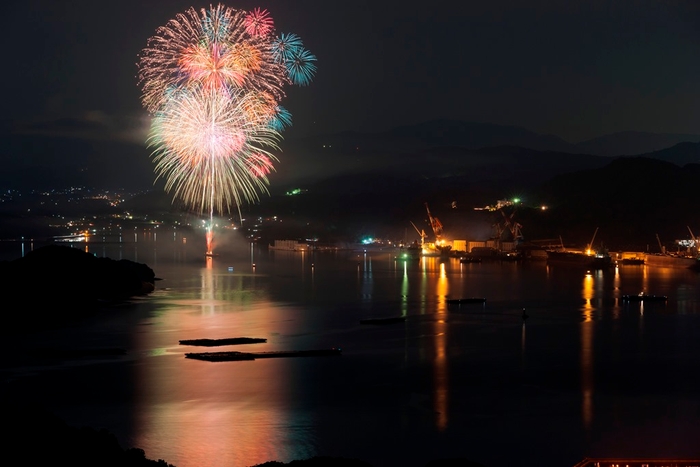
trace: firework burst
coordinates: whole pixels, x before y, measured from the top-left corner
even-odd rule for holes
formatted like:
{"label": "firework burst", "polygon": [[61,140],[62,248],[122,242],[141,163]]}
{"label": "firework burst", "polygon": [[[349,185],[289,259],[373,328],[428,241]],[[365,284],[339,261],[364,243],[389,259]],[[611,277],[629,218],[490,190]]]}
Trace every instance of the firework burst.
{"label": "firework burst", "polygon": [[[266,123],[270,120],[261,115],[251,115],[261,106],[257,96],[239,91],[232,96],[228,93],[199,86],[181,90],[170,98],[160,111],[153,116],[149,144],[153,149],[157,176],[165,180],[165,188],[193,209],[201,212],[226,211],[227,207],[257,200],[259,192],[267,192],[268,179],[257,170],[262,154],[272,161],[277,160],[270,150],[279,149],[280,134]],[[270,162],[266,175],[273,168]]]}
{"label": "firework burst", "polygon": [[259,8],[247,12],[218,5],[196,11],[193,7],[178,15],[156,30],[139,57],[139,84],[142,89],[142,104],[153,116],[148,143],[152,149],[157,177],[165,180],[166,189],[191,208],[201,212],[230,211],[233,205],[240,211],[240,203],[256,201],[261,193],[267,193],[268,177],[277,159],[271,151],[279,150],[280,132],[291,125],[291,114],[278,103],[285,97],[284,87],[289,84],[308,85],[316,71],[316,58],[303,48],[301,40],[294,34],[274,35],[274,23],[268,12]]}
{"label": "firework burst", "polygon": [[290,58],[285,63],[289,77],[294,84],[304,86],[310,84],[316,71],[316,64],[315,66],[316,57],[304,48],[292,51]]}
{"label": "firework burst", "polygon": [[277,63],[285,63],[292,59],[294,52],[303,48],[303,44],[300,38],[296,34],[290,33],[283,33],[273,41],[272,48],[274,58]]}
{"label": "firework burst", "polygon": [[268,12],[259,8],[255,8],[253,11],[248,13],[245,18],[246,31],[252,36],[267,36],[273,29],[273,21]]}

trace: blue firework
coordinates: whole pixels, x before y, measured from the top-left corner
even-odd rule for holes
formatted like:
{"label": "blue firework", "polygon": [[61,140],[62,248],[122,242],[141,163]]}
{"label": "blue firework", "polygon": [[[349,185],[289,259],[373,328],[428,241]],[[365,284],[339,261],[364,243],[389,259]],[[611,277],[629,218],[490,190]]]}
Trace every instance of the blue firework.
{"label": "blue firework", "polygon": [[281,33],[280,36],[275,39],[272,46],[273,57],[277,63],[285,63],[292,59],[294,53],[303,48],[302,40],[296,34],[290,33]]}
{"label": "blue firework", "polygon": [[290,80],[297,85],[304,86],[309,84],[315,74],[317,68],[315,64],[316,60],[315,56],[305,49],[301,48],[293,52],[291,58],[285,62]]}
{"label": "blue firework", "polygon": [[292,115],[287,109],[282,106],[277,106],[274,116],[270,119],[269,125],[272,129],[278,132],[281,132],[285,129],[291,127],[292,123]]}

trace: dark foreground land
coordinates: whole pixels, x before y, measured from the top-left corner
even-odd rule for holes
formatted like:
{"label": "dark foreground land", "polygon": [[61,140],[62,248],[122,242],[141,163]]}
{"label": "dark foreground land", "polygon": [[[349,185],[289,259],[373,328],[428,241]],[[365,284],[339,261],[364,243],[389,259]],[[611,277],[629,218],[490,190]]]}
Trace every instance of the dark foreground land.
{"label": "dark foreground land", "polygon": [[41,407],[15,403],[6,400],[2,412],[5,432],[1,439],[0,446],[5,457],[14,459],[11,464],[29,466],[55,466],[62,465],[76,467],[174,467],[163,460],[151,460],[146,458],[143,450],[137,448],[123,449],[119,444],[115,436],[105,430],[97,430],[85,427],[79,428],[69,426],[59,418]]}
{"label": "dark foreground land", "polygon": [[156,278],[153,270],[146,265],[128,260],[117,260],[99,257],[76,248],[55,244],[50,244],[29,252],[25,256],[9,261],[0,261],[0,293],[8,302],[16,302],[15,298],[20,298],[24,309],[5,314],[3,332],[15,332],[26,325],[35,330],[40,326],[49,327],[62,325],[74,320],[78,320],[108,307],[136,296],[148,294],[154,290]]}

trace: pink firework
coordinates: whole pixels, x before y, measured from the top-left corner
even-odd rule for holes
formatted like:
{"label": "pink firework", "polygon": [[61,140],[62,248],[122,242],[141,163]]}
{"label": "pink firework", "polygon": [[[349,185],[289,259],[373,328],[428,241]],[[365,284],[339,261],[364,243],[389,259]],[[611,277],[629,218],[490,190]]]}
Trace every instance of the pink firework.
{"label": "pink firework", "polygon": [[237,205],[240,217],[240,206],[243,201],[254,202],[260,193],[267,192],[268,176],[274,169],[275,156],[270,151],[279,150],[280,131],[291,124],[290,114],[279,105],[285,95],[283,87],[288,84],[307,84],[315,69],[315,57],[302,54],[301,41],[294,35],[274,36],[273,20],[267,11],[257,8],[250,12],[232,9],[220,4],[199,10],[191,8],[160,27],[140,55],[138,66],[143,105],[153,116],[148,145],[152,147],[157,177],[165,179],[165,189],[193,209],[209,213],[210,223],[207,235],[207,254],[211,253],[213,246],[213,216],[215,211],[224,212]]}
{"label": "pink firework", "polygon": [[143,89],[142,102],[150,112],[155,113],[163,106],[172,89],[197,84],[211,89],[235,88],[270,93],[277,101],[286,96],[282,87],[291,83],[284,65],[275,60],[273,46],[275,39],[272,34],[272,21],[266,11],[257,9],[250,13],[219,6],[215,8],[196,10],[191,8],[157,30],[157,34],[149,39],[147,46],[142,52],[139,63],[140,71],[139,79]]}
{"label": "pink firework", "polygon": [[266,176],[273,167],[274,156],[265,149],[278,149],[277,143],[281,135],[250,111],[260,105],[259,98],[240,89],[235,95],[223,90],[212,90],[201,86],[181,90],[173,94],[153,119],[149,144],[154,148],[154,159],[158,176],[165,178],[167,191],[171,191],[191,208],[202,212],[225,211],[229,207],[235,205],[239,206],[243,200],[254,201],[258,199],[258,192],[266,192],[268,180]]}
{"label": "pink firework", "polygon": [[273,20],[267,11],[256,7],[254,10],[248,13],[245,19],[246,31],[252,36],[258,36],[256,37],[266,36],[273,31],[274,25]]}
{"label": "pink firework", "polygon": [[243,85],[248,70],[230,53],[219,43],[211,44],[197,44],[189,47],[182,52],[179,63],[180,69],[188,76],[190,80],[202,83],[205,87],[217,89],[225,88],[229,84],[239,87]]}
{"label": "pink firework", "polygon": [[274,168],[273,162],[271,160],[267,155],[261,154],[251,154],[248,160],[250,173],[259,178],[267,177]]}

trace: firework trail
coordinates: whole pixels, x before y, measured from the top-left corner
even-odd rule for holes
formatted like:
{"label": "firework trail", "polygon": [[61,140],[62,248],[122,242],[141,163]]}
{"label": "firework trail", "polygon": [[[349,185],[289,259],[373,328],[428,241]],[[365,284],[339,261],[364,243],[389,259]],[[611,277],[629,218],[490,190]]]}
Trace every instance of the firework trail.
{"label": "firework trail", "polygon": [[157,177],[165,180],[165,189],[192,209],[210,215],[210,224],[207,235],[208,253],[211,253],[212,229],[214,212],[230,211],[235,205],[240,216],[240,204],[259,200],[259,193],[268,193],[269,176],[277,159],[271,151],[279,150],[280,132],[291,125],[291,114],[279,103],[285,96],[284,87],[291,84],[308,85],[316,72],[315,57],[305,49],[299,37],[293,34],[275,35],[273,20],[267,11],[257,8],[249,12],[218,5],[197,11],[193,7],[170,20],[149,39],[139,59],[139,84],[142,89],[142,105],[153,115],[148,144],[152,149]]}

